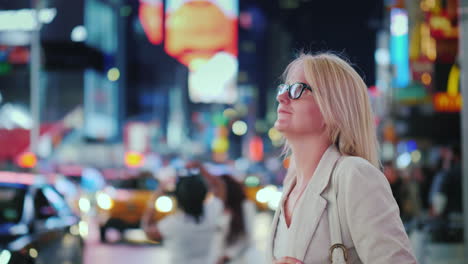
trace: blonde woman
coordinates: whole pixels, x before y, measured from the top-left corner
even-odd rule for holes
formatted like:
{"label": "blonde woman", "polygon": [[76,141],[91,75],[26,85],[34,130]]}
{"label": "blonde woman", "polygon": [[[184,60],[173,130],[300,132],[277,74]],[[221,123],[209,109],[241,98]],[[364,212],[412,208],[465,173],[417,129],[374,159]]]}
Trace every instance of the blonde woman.
{"label": "blonde woman", "polygon": [[[315,55],[303,54],[289,64],[284,73],[285,83],[279,86],[277,97],[279,104],[275,128],[281,132],[286,140],[285,150],[290,159],[290,166],[285,180],[282,200],[274,218],[269,250],[272,262],[277,264],[290,263],[330,263],[330,251],[333,251],[333,261],[340,253],[342,258],[346,258],[346,263],[367,263],[371,264],[388,263],[416,263],[408,238],[399,215],[399,209],[392,195],[390,187],[383,173],[379,170],[378,149],[373,115],[367,93],[366,85],[354,69],[344,60],[333,54],[324,53]],[[331,207],[331,200],[324,196],[333,184],[335,190],[335,207]],[[331,235],[338,232],[340,241],[335,250],[331,250],[332,240]],[[338,217],[330,218],[335,208]],[[328,219],[339,219],[334,221]]]}

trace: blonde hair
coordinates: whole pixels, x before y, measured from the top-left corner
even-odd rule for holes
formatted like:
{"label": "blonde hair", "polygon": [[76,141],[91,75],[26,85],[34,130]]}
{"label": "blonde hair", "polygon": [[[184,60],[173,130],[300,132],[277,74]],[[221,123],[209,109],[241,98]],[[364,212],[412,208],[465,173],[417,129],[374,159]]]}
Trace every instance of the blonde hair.
{"label": "blonde hair", "polygon": [[[291,70],[299,66],[303,68],[306,81],[312,88],[315,99],[322,114],[326,126],[325,130],[329,140],[336,145],[341,154],[361,157],[367,160],[376,167],[380,169],[380,162],[378,156],[378,145],[374,121],[374,117],[367,92],[367,87],[363,80],[350,64],[336,55],[331,53],[309,54],[301,54],[287,66],[283,76],[287,80]],[[290,148],[285,141],[285,153],[290,152]]]}

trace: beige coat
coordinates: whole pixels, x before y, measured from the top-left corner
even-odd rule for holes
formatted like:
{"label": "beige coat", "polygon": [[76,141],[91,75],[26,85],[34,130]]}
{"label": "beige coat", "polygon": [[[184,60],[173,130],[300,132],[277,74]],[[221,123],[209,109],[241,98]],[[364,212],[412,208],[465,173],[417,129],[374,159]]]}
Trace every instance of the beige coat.
{"label": "beige coat", "polygon": [[[401,264],[416,263],[408,238],[399,215],[399,209],[392,194],[389,184],[384,175],[367,161],[358,157],[346,156],[339,161],[334,177],[338,177],[337,191],[338,195],[337,199],[343,243],[348,248],[349,256],[348,263],[391,264],[396,263]],[[328,186],[333,165],[340,155],[335,146],[330,146],[322,157],[314,174],[294,209],[290,226],[282,236],[287,242],[282,244],[287,246],[276,252],[284,252],[285,255],[296,258],[307,264],[324,263],[330,263],[328,256],[330,244],[330,236],[327,211],[327,200],[323,197],[324,191]],[[282,213],[285,197],[289,192],[295,181],[293,178],[288,184],[286,180],[282,200],[273,220],[271,236],[268,251],[270,259],[272,261],[279,216],[284,217]]]}

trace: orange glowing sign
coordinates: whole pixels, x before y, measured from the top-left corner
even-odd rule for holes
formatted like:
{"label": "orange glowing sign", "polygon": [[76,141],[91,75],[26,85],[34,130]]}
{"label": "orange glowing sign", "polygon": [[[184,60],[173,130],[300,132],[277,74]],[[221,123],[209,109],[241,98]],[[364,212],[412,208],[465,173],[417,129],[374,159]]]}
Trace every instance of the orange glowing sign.
{"label": "orange glowing sign", "polygon": [[152,44],[157,45],[162,43],[163,39],[163,4],[161,0],[140,0],[139,13],[139,18],[142,25],[144,31],[148,39]]}
{"label": "orange glowing sign", "polygon": [[23,153],[18,157],[17,162],[18,165],[23,168],[33,168],[35,167],[37,163],[37,159],[35,154],[31,152],[27,152]]}
{"label": "orange glowing sign", "polygon": [[237,1],[203,0],[182,1],[178,0],[167,0],[167,6],[165,40],[165,49],[168,54],[176,58],[183,64],[189,67],[193,70],[192,66],[208,61],[212,57],[217,53],[223,51],[231,54],[237,57],[237,24],[238,12]]}
{"label": "orange glowing sign", "polygon": [[433,100],[434,108],[437,112],[460,112],[461,109],[463,104],[462,95],[459,93],[453,95],[448,93],[436,93],[434,96]]}

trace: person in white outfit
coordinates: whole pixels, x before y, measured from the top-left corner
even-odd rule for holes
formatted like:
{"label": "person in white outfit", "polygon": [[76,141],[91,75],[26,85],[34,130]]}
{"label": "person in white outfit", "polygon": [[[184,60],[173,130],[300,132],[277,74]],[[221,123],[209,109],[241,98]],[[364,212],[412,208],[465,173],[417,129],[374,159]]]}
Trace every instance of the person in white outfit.
{"label": "person in white outfit", "polygon": [[375,123],[367,92],[367,86],[359,75],[346,61],[331,53],[303,54],[289,64],[284,74],[285,83],[278,86],[277,101],[279,102],[275,127],[285,138],[285,155],[291,160],[284,183],[283,196],[274,218],[268,252],[271,262],[276,264],[295,263],[317,264],[332,263],[401,264],[416,263],[408,238],[399,215],[399,209],[394,199],[388,182],[380,169]]}
{"label": "person in white outfit", "polygon": [[212,189],[214,195],[207,200],[208,189],[203,178],[199,175],[192,176],[180,177],[176,185],[175,194],[178,206],[177,212],[164,218],[156,223],[152,221],[155,210],[153,206],[154,200],[160,194],[155,194],[153,199],[149,203],[148,209],[145,214],[142,220],[142,227],[149,239],[157,240],[163,240],[164,246],[168,249],[170,256],[171,264],[216,264],[216,260],[214,252],[215,245],[214,244],[216,236],[219,231],[219,222],[224,210],[223,200],[224,194],[224,187],[222,183],[216,182]]}

